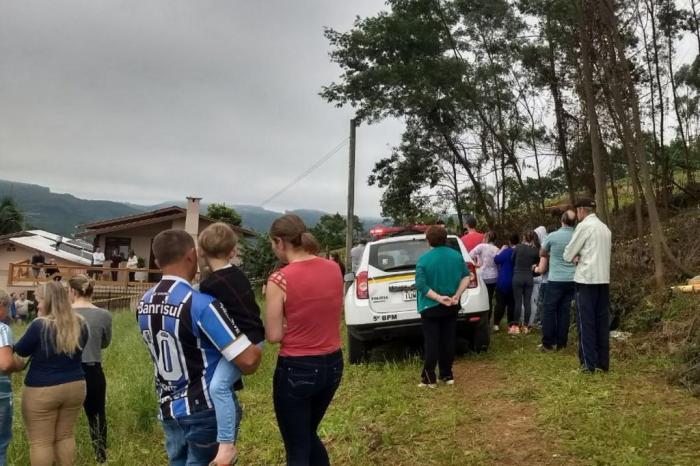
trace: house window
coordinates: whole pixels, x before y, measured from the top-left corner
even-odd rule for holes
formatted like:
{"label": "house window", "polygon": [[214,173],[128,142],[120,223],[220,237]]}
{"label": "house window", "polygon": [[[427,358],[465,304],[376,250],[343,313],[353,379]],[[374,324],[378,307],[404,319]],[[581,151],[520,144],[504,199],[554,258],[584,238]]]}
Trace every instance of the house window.
{"label": "house window", "polygon": [[127,238],[107,237],[105,241],[105,249],[104,253],[108,262],[111,258],[115,249],[118,250],[119,254],[125,260],[128,256],[129,252],[131,248],[131,238]]}

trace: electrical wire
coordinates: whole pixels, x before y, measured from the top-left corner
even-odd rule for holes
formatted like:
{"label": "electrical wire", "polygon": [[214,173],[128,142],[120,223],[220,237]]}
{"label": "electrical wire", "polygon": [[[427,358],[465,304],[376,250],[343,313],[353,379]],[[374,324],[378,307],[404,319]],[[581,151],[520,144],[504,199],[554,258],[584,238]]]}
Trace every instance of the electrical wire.
{"label": "electrical wire", "polygon": [[342,149],[347,144],[349,137],[344,139],[337,145],[327,153],[319,159],[310,167],[295,178],[295,179],[261,203],[260,202],[259,207],[263,207],[284,193],[302,180],[326,162]]}

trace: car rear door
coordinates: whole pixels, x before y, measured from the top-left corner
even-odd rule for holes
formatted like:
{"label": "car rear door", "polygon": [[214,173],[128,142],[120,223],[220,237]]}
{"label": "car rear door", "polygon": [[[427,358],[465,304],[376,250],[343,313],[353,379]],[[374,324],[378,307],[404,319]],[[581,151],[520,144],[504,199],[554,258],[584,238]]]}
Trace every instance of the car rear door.
{"label": "car rear door", "polygon": [[429,249],[425,237],[416,237],[412,236],[404,239],[370,244],[368,272],[368,284],[370,308],[373,312],[383,313],[417,312],[417,295],[415,285],[415,267],[419,257]]}

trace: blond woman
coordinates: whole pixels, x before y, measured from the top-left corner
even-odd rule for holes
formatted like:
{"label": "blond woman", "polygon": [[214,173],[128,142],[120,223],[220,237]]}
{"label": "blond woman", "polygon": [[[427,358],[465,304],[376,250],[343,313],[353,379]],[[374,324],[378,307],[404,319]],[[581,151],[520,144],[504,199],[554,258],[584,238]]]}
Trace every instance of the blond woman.
{"label": "blond woman", "polygon": [[32,466],[52,466],[54,462],[60,466],[72,466],[75,459],[74,428],[86,394],[84,374],[81,364],[82,351],[87,342],[89,333],[86,323],[72,308],[67,290],[58,282],[48,282],[37,289],[38,307],[38,318],[31,323],[23,336],[16,344],[14,349],[19,356],[31,358],[22,396],[22,414],[30,446],[30,461]]}

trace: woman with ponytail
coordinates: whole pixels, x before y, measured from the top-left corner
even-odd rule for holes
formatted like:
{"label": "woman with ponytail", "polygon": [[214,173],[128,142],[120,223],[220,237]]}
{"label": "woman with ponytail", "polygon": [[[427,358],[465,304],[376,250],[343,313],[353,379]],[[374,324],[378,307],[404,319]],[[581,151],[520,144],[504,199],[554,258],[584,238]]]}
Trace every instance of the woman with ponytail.
{"label": "woman with ponytail", "polygon": [[340,325],[343,300],[343,280],[337,263],[316,256],[319,246],[298,215],[284,215],[273,222],[269,235],[273,250],[284,266],[269,277],[266,300],[266,338],[271,343],[281,343],[273,384],[273,397],[276,416],[285,447],[288,466],[326,466],[330,464],[327,452],[317,433],[317,429],[340,384],[343,371],[343,358],[341,350]]}
{"label": "woman with ponytail", "polygon": [[63,466],[72,466],[75,459],[74,427],[86,394],[84,374],[81,364],[82,353],[88,339],[88,328],[84,320],[72,309],[68,292],[60,282],[50,282],[40,286],[37,291],[38,303],[38,317],[29,326],[23,336],[14,347],[15,352],[21,357],[31,357],[22,398],[22,413],[30,446],[30,461],[32,466],[51,466],[55,462]]}
{"label": "woman with ponytail", "polygon": [[106,406],[106,381],[102,366],[102,350],[109,346],[112,336],[112,317],[111,313],[92,304],[92,298],[95,282],[86,275],[77,275],[69,279],[69,291],[72,301],[72,306],[76,313],[84,318],[89,328],[89,338],[82,354],[82,367],[85,374],[86,390],[86,397],[83,405],[89,426],[90,434],[97,462],[102,463],[106,462],[107,435]]}

